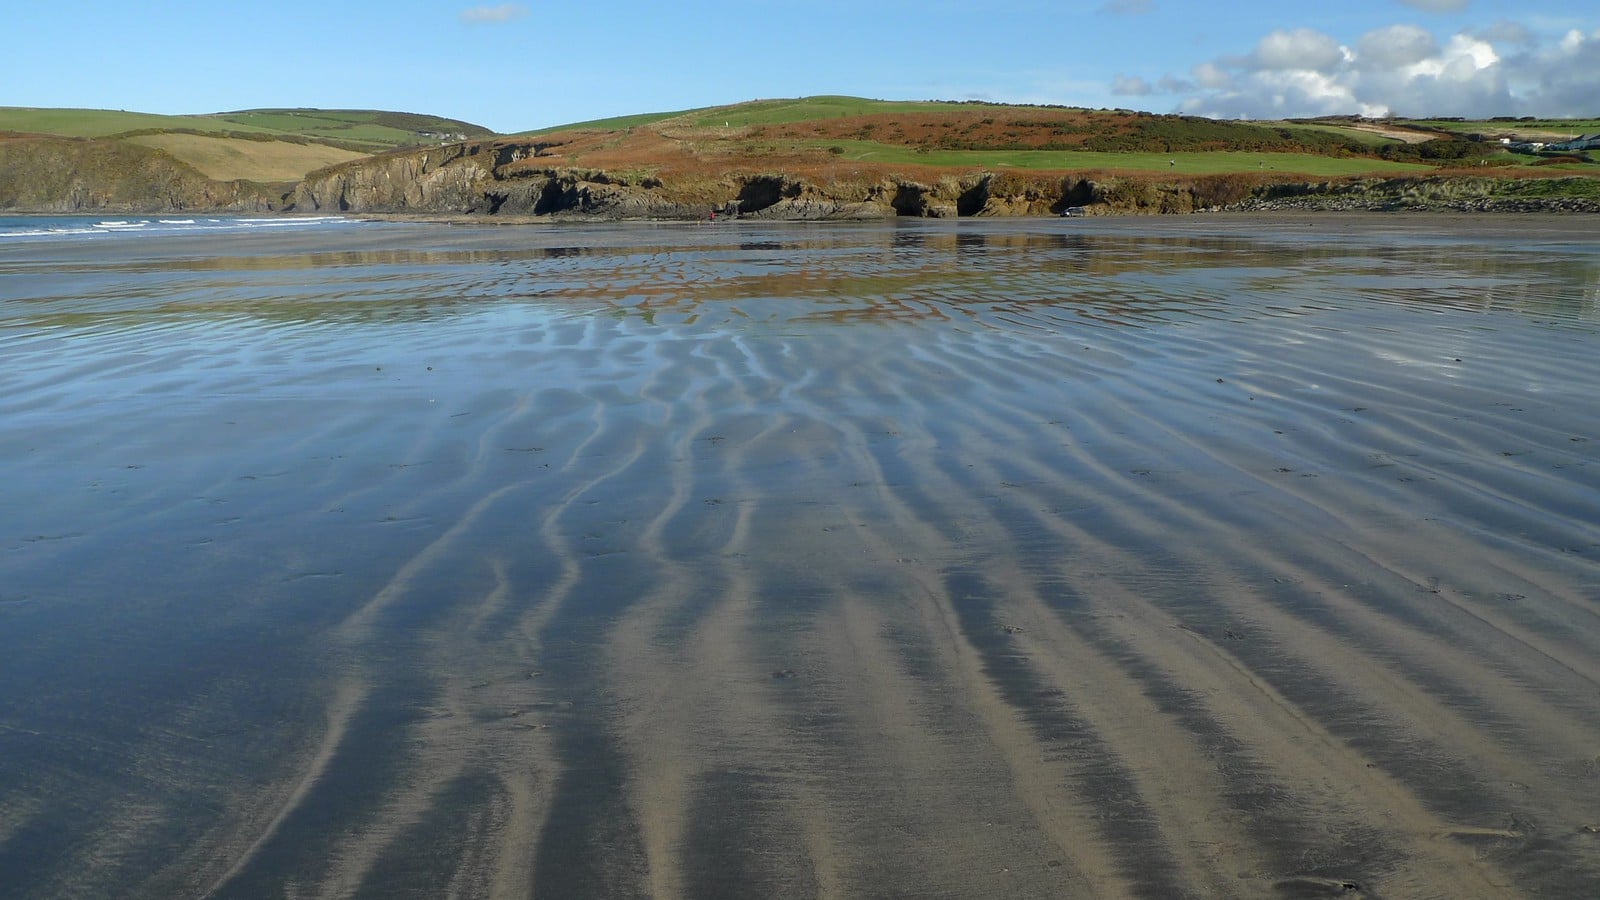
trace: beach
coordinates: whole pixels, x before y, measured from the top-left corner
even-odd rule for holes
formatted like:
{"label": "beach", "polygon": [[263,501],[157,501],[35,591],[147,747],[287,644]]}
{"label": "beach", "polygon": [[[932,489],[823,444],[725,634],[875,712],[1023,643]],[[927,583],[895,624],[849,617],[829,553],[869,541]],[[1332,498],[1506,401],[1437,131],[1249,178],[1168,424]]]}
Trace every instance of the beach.
{"label": "beach", "polygon": [[45,235],[0,243],[0,882],[5,896],[242,897],[1592,897],[1600,875],[1600,249],[1584,216],[1307,215],[1160,218],[481,225],[350,221],[215,233]]}

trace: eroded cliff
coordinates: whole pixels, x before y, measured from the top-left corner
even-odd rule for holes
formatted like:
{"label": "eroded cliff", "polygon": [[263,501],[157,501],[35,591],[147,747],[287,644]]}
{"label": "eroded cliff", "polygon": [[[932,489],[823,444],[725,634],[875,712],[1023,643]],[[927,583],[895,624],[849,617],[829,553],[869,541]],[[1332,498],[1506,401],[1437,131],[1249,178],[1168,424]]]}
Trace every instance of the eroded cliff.
{"label": "eroded cliff", "polygon": [[717,176],[670,179],[554,165],[554,157],[543,156],[544,144],[497,141],[385,154],[310,173],[292,195],[293,210],[404,214],[500,215],[621,218],[702,218],[714,212],[752,217],[798,219],[912,216],[1043,215],[1059,210],[1063,200],[1060,185],[1050,179],[1012,179],[1001,184],[988,174],[944,175],[926,182],[895,174],[821,182],[783,173],[730,173]]}

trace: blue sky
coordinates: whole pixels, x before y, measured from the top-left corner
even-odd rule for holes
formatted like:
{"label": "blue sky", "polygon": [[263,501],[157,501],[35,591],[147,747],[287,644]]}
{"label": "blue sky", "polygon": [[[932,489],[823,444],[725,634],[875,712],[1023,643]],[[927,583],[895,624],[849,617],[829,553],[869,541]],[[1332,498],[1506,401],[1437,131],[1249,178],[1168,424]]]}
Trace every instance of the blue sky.
{"label": "blue sky", "polygon": [[382,108],[452,116],[507,132],[608,116],[715,105],[751,99],[842,93],[888,99],[977,99],[1259,118],[1329,114],[1600,116],[1600,4],[1570,0],[1341,0],[1337,2],[1142,0],[808,0],[720,0],[473,3],[448,0],[104,3],[60,0],[8,17],[6,49],[0,56],[0,105],[111,108],[163,113],[197,113],[275,106]]}

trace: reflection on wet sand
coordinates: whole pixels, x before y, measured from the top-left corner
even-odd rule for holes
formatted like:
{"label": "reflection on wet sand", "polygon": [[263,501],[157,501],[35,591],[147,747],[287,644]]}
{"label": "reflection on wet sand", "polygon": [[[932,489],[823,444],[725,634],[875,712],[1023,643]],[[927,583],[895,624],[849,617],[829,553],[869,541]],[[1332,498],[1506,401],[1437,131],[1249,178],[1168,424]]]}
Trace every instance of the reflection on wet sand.
{"label": "reflection on wet sand", "polygon": [[318,248],[284,235],[103,256],[0,251],[0,460],[0,686],[0,880],[19,896],[1058,897],[1589,896],[1600,879],[1600,500],[1596,325],[1600,253],[1553,230],[1406,232],[1381,219],[1374,237],[1346,225],[1313,234],[1241,223],[921,222],[906,225],[527,228],[376,226]]}

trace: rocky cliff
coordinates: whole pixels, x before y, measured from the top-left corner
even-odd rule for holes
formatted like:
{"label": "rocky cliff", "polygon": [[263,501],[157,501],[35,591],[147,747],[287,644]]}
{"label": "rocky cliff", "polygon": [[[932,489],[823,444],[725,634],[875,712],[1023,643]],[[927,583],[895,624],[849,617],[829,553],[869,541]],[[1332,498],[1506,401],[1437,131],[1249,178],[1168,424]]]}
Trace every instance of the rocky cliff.
{"label": "rocky cliff", "polygon": [[159,150],[121,141],[79,140],[41,137],[0,140],[0,209],[48,213],[107,212],[154,213],[187,210],[199,210],[260,213],[282,209],[286,188],[241,181],[217,182]]}
{"label": "rocky cliff", "polygon": [[990,174],[946,175],[927,183],[896,175],[821,184],[791,175],[767,173],[730,173],[718,177],[667,181],[654,177],[550,165],[539,143],[495,141],[386,154],[310,173],[292,195],[292,208],[298,211],[329,211],[363,213],[547,216],[597,218],[702,218],[713,212],[763,218],[806,219],[1048,214],[1061,206],[1062,191],[1052,182],[1010,180],[1004,193]]}
{"label": "rocky cliff", "polygon": [[1326,182],[1279,184],[1255,190],[1249,198],[1226,205],[1229,210],[1262,212],[1281,211],[1437,211],[1474,212],[1600,212],[1600,179],[1579,176],[1559,178],[1518,178],[1461,176],[1446,178],[1373,178]]}

